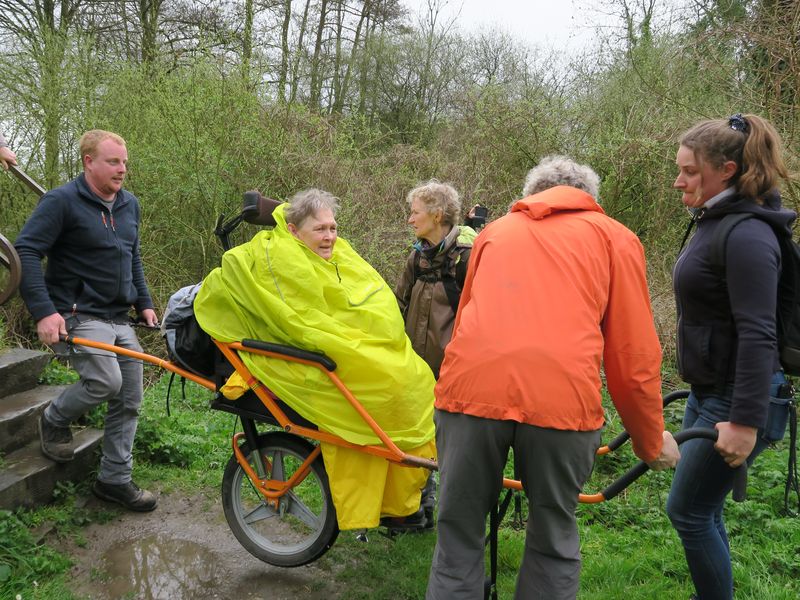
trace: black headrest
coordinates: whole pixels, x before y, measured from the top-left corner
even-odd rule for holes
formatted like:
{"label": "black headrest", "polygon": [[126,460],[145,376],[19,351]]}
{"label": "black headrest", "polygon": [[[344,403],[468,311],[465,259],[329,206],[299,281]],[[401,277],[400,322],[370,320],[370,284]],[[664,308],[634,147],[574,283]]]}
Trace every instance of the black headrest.
{"label": "black headrest", "polygon": [[244,192],[242,214],[244,219],[247,223],[264,226],[275,226],[276,222],[272,214],[275,208],[281,204],[279,201],[264,197],[261,193],[256,190]]}

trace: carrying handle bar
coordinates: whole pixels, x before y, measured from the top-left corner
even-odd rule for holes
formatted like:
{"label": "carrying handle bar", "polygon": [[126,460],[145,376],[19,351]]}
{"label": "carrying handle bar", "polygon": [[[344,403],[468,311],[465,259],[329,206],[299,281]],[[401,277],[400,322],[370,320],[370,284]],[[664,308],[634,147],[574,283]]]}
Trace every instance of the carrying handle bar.
{"label": "carrying handle bar", "polygon": [[[645,462],[641,461],[607,487],[601,493],[604,500],[611,500],[650,469]],[[718,430],[703,428],[690,428],[674,434],[675,441],[680,444],[691,439],[707,439],[715,442],[718,437]],[[746,498],[747,474],[747,462],[739,466],[736,470],[733,492],[733,499],[738,502],[743,502]]]}
{"label": "carrying handle bar", "polygon": [[9,171],[22,181],[28,188],[40,197],[46,193],[46,190],[17,166],[15,165],[9,165]]}
{"label": "carrying handle bar", "polygon": [[[680,390],[676,390],[668,394],[663,397],[662,405],[665,408],[673,402],[679,399],[684,399],[688,397],[691,391],[686,389],[682,389]],[[625,443],[630,438],[630,434],[626,431],[623,431],[609,442],[606,446],[608,449],[605,453],[608,451],[613,451],[617,449]]]}
{"label": "carrying handle bar", "polygon": [[297,358],[314,362],[319,364],[329,371],[335,371],[337,366],[335,362],[325,354],[306,350],[281,344],[251,339],[243,339],[241,342],[242,346],[272,352],[286,356]]}

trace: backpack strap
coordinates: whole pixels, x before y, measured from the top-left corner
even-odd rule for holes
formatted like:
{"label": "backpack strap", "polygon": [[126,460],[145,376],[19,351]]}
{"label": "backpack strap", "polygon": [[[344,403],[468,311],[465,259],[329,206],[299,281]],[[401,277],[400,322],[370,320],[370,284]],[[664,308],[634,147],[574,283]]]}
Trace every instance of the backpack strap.
{"label": "backpack strap", "polygon": [[[469,247],[456,247],[442,266],[441,278],[449,303],[454,314],[457,312],[461,294],[466,276],[467,264],[471,248]],[[455,275],[451,275],[449,266],[451,261],[457,261],[455,264]]]}
{"label": "backpack strap", "polygon": [[[790,438],[788,450],[788,455],[787,476],[784,493],[784,509],[787,515],[792,516],[797,516],[800,512],[800,481],[798,480],[797,457],[797,409],[795,399],[792,398],[789,405],[789,426]],[[789,501],[792,491],[797,496],[799,513],[792,511],[789,507]]]}
{"label": "backpack strap", "polygon": [[732,230],[741,222],[755,216],[751,213],[732,213],[723,217],[715,230],[710,249],[710,263],[713,268],[724,275],[726,260],[726,250],[728,238]]}
{"label": "backpack strap", "polygon": [[461,259],[456,264],[456,280],[460,288],[463,289],[467,273],[468,263],[471,253],[471,247],[465,247],[459,254]]}
{"label": "backpack strap", "polygon": [[[449,251],[447,258],[438,269],[420,269],[420,252],[415,252],[413,256],[413,264],[412,269],[414,282],[426,276],[426,281],[441,281],[452,310],[456,314],[465,279],[471,247],[467,246],[457,246]],[[451,274],[451,263],[455,260],[455,275]]]}

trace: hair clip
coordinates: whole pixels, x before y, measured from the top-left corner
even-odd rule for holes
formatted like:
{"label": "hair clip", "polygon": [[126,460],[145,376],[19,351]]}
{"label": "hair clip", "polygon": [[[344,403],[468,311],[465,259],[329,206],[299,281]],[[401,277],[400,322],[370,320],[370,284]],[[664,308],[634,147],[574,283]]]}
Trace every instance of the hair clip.
{"label": "hair clip", "polygon": [[729,117],[728,122],[729,127],[734,130],[744,133],[748,133],[749,127],[747,120],[743,117],[741,113],[737,113]]}

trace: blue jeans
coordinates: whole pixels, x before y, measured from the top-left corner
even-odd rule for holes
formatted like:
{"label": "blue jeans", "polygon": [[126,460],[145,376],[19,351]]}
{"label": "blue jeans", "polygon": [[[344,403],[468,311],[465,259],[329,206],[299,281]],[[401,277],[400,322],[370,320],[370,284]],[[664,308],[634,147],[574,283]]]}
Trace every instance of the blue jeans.
{"label": "blue jeans", "polygon": [[[700,600],[731,600],[733,596],[733,580],[729,544],[723,518],[724,501],[733,487],[735,470],[727,465],[710,440],[692,439],[681,445],[681,458],[676,469],[667,503],[667,513],[682,542],[686,558],[697,595]],[[731,407],[732,385],[722,393],[691,393],[688,398],[682,426],[684,429],[694,427],[713,428],[717,422],[728,421]],[[755,447],[747,460],[749,465],[776,438],[767,436],[760,430]],[[783,373],[779,372],[774,375],[770,388],[770,397],[777,397],[780,386],[786,382]]]}

